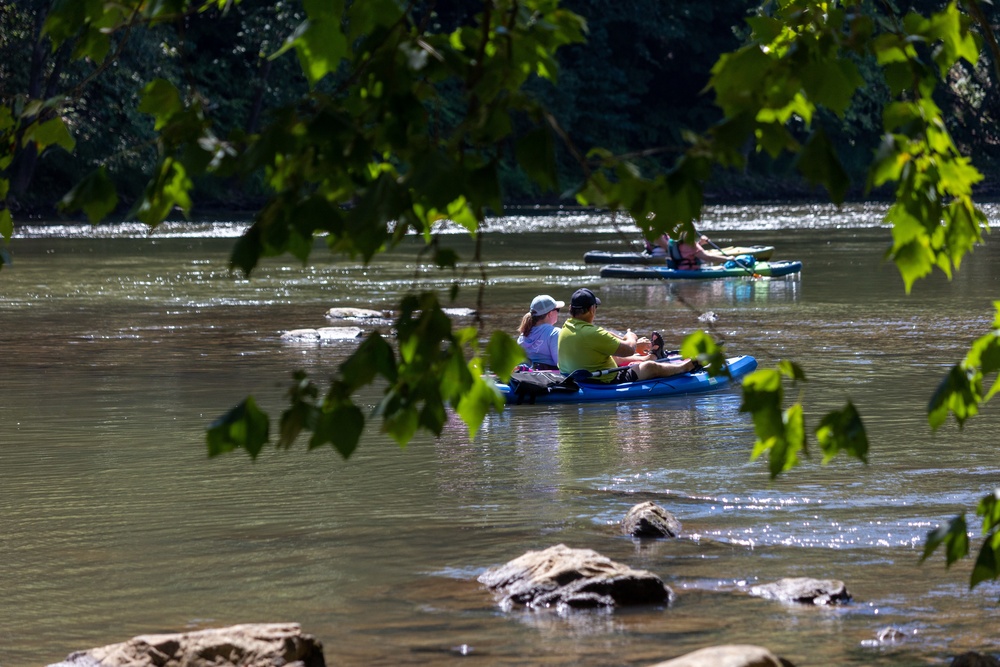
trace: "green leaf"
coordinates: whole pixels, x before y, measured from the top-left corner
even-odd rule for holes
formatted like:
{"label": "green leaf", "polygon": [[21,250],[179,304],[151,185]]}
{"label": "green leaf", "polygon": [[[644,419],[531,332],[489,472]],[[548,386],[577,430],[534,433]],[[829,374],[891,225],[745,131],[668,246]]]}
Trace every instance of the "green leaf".
{"label": "green leaf", "polygon": [[799,364],[789,360],[781,360],[778,364],[777,368],[781,375],[794,381],[806,381],[806,377],[804,371]]}
{"label": "green leaf", "polygon": [[970,589],[982,582],[1000,578],[1000,534],[993,534],[984,541],[970,576]]}
{"label": "green leaf", "polygon": [[894,244],[890,254],[903,279],[906,292],[910,291],[914,282],[930,273],[934,266],[934,254],[929,245],[929,240],[920,219],[910,214],[904,205],[898,202],[889,209],[886,215],[886,221],[893,225]]}
{"label": "green leaf", "polygon": [[255,459],[269,438],[269,417],[259,409],[252,397],[247,397],[244,401],[211,424],[206,434],[207,438],[208,454],[212,457],[240,448],[246,449],[251,459]]}
{"label": "green leaf", "polygon": [[516,366],[526,359],[524,349],[509,335],[502,331],[494,331],[486,347],[489,369],[505,382],[509,380],[511,373]]}
{"label": "green leaf", "polygon": [[7,242],[11,239],[13,232],[13,219],[10,210],[6,208],[2,208],[0,211],[0,234]]}
{"label": "green leaf", "polygon": [[83,209],[91,223],[95,224],[103,219],[115,210],[119,202],[115,186],[103,166],[87,175],[60,200],[59,209],[65,212],[72,212]]}
{"label": "green leaf", "polygon": [[843,203],[850,185],[850,180],[838,156],[834,147],[823,130],[819,128],[809,138],[796,161],[796,167],[811,184],[824,186],[829,193],[832,201],[838,205]]}
{"label": "green leaf", "polygon": [[311,85],[314,85],[329,73],[336,71],[341,61],[348,54],[348,44],[340,26],[340,17],[317,16],[304,22],[291,40],[296,50],[301,66]]}
{"label": "green leaf", "polygon": [[278,446],[285,449],[289,449],[301,431],[313,429],[318,419],[318,409],[316,405],[316,400],[318,396],[318,389],[308,378],[304,371],[298,370],[293,373],[295,381],[288,393],[290,405],[282,414],[280,421],[280,433]]}
{"label": "green leaf", "polygon": [[735,52],[722,55],[713,67],[710,85],[716,92],[716,102],[722,109],[726,117],[735,117],[743,110],[752,109],[756,112],[753,91],[760,89],[761,82],[770,70],[771,64],[770,59],[757,44],[753,44]]}
{"label": "green leaf", "polygon": [[486,415],[492,407],[498,411],[503,409],[504,399],[493,382],[482,378],[477,373],[473,377],[472,388],[463,394],[455,407],[456,412],[467,426],[470,439],[474,439]]}
{"label": "green leaf", "polygon": [[823,463],[827,463],[841,451],[866,463],[869,445],[865,428],[859,413],[852,402],[848,401],[844,408],[838,411],[832,411],[823,417],[816,431],[817,439],[824,454]]}
{"label": "green leaf", "polygon": [[230,258],[230,268],[241,270],[245,276],[249,276],[259,261],[263,251],[260,228],[255,221],[235,243]]}
{"label": "green leaf", "polygon": [[396,397],[389,393],[376,409],[377,414],[383,415],[383,431],[391,437],[401,447],[405,447],[412,439],[416,433],[419,426],[419,414],[416,408],[412,406],[401,406],[397,409],[388,409]]}
{"label": "green leaf", "polygon": [[49,36],[55,47],[77,34],[81,26],[101,15],[104,4],[102,0],[55,0],[45,17],[42,34]]}
{"label": "green leaf", "polygon": [[63,148],[68,152],[72,152],[75,147],[75,142],[64,122],[61,118],[55,117],[38,125],[33,134],[34,139],[38,143],[40,148],[57,145]]}
{"label": "green leaf", "polygon": [[85,30],[77,42],[73,51],[73,59],[83,59],[88,58],[96,62],[100,62],[104,60],[110,50],[111,44],[111,37],[110,32],[91,28],[92,29]]}
{"label": "green leaf", "polygon": [[357,447],[364,430],[365,418],[361,410],[355,405],[351,403],[338,405],[331,410],[322,412],[319,417],[316,429],[309,443],[309,449],[313,449],[329,442],[345,459],[350,457]]}
{"label": "green leaf", "polygon": [[369,384],[377,377],[381,377],[391,382],[395,382],[398,377],[398,373],[395,355],[392,347],[380,333],[374,332],[366,337],[359,347],[339,368],[341,374],[350,391]]}
{"label": "green leaf", "polygon": [[932,429],[937,429],[943,424],[949,412],[953,413],[961,429],[967,419],[978,414],[978,406],[982,395],[980,379],[982,375],[972,370],[968,370],[962,365],[956,364],[939,384],[928,405],[928,421]]}
{"label": "green leaf", "polygon": [[362,36],[377,32],[380,27],[388,27],[394,25],[404,13],[407,3],[396,0],[365,0],[365,2],[350,2],[348,8],[348,25],[351,41],[355,40]]}
{"label": "green leaf", "polygon": [[983,518],[982,534],[986,537],[975,565],[970,580],[970,589],[983,581],[997,579],[1000,575],[1000,520],[1000,488],[983,497],[977,507],[976,514]]}
{"label": "green leaf", "polygon": [[968,555],[969,551],[968,531],[964,514],[952,518],[949,524],[940,526],[927,535],[923,553],[920,559],[923,563],[941,544],[945,545],[947,567]]}
{"label": "green leaf", "polygon": [[801,78],[803,86],[811,100],[834,111],[838,116],[843,117],[850,104],[856,90],[866,84],[855,64],[847,59],[834,59],[812,60],[801,69]]}
{"label": "green leaf", "polygon": [[982,498],[977,506],[976,514],[983,518],[983,526],[982,531],[984,535],[988,533],[1000,525],[1000,489],[996,489]]}
{"label": "green leaf", "polygon": [[194,185],[181,163],[171,158],[166,158],[157,168],[141,202],[137,214],[140,220],[151,227],[155,227],[168,217],[175,207],[179,207],[185,214],[191,209],[191,202],[189,193]]}
{"label": "green leaf", "polygon": [[173,84],[164,79],[155,79],[144,87],[142,97],[138,107],[139,111],[152,115],[155,119],[154,129],[159,131],[167,124],[173,115],[183,110],[183,105],[179,91]]}
{"label": "green leaf", "polygon": [[680,352],[683,357],[695,359],[705,367],[710,375],[729,374],[726,365],[725,352],[708,333],[700,330],[688,335],[682,342]]}

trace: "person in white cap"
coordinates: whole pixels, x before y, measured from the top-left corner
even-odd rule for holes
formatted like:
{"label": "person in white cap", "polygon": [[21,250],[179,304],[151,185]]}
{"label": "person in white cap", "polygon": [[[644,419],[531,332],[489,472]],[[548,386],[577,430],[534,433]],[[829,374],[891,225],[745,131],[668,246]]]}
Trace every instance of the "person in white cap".
{"label": "person in white cap", "polygon": [[523,317],[518,331],[519,335],[517,341],[524,349],[533,367],[540,370],[558,370],[557,349],[559,329],[555,327],[560,309],[566,304],[548,295],[538,295],[532,300],[529,312]]}
{"label": "person in white cap", "polygon": [[[597,373],[618,368],[616,358],[649,353],[650,342],[646,339],[640,339],[630,330],[621,338],[593,324],[600,299],[588,288],[582,288],[573,293],[570,304],[570,317],[564,324],[558,336],[558,357],[560,370],[567,375],[579,370]],[[672,376],[692,370],[696,366],[692,360],[687,359],[674,362],[643,361],[622,367],[618,372],[606,374],[598,378],[601,382],[618,383]]]}

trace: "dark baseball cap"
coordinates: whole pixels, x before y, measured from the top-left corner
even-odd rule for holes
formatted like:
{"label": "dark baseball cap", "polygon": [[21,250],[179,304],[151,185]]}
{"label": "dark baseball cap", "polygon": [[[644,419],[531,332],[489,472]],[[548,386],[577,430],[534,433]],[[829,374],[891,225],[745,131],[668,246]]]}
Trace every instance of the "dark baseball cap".
{"label": "dark baseball cap", "polygon": [[595,296],[591,290],[586,288],[581,288],[574,292],[571,299],[571,308],[578,309],[587,309],[594,305],[599,305],[601,302],[599,298]]}

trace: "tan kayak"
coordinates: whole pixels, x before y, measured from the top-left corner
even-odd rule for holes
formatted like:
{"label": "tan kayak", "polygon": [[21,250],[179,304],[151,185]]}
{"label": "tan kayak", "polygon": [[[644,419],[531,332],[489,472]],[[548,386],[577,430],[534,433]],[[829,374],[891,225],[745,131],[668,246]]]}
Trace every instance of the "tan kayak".
{"label": "tan kayak", "polygon": [[[596,250],[585,253],[584,258],[585,263],[606,264],[665,264],[667,258],[661,255],[655,256],[645,252],[617,253]],[[765,261],[770,259],[775,250],[773,246],[756,245],[747,247],[733,246],[722,247],[720,251],[713,248],[705,248],[709,254],[733,257],[741,255],[749,255],[760,261]]]}

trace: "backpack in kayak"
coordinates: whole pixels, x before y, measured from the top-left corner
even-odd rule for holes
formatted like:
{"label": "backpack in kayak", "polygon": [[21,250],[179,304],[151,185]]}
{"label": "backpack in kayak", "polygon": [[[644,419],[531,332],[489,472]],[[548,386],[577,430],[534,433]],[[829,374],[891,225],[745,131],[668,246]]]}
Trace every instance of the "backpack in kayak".
{"label": "backpack in kayak", "polygon": [[741,268],[752,269],[756,263],[756,259],[751,255],[741,255],[725,262],[723,266],[728,269]]}
{"label": "backpack in kayak", "polygon": [[536,396],[554,393],[578,393],[579,388],[575,381],[557,372],[545,371],[520,372],[516,370],[511,376],[509,383],[511,393],[517,397],[517,405],[526,402],[533,405]]}

